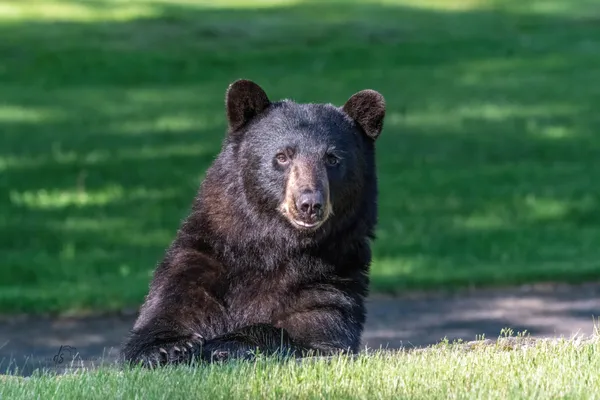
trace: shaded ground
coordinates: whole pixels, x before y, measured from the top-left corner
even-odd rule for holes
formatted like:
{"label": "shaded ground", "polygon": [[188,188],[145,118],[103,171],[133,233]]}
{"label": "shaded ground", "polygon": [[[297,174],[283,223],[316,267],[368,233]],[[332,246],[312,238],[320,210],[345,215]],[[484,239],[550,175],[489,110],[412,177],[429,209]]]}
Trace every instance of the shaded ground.
{"label": "shaded ground", "polygon": [[[516,333],[526,331],[535,337],[568,337],[577,333],[590,336],[594,330],[594,320],[600,313],[600,283],[576,286],[558,285],[542,285],[500,290],[472,291],[453,295],[445,294],[425,294],[396,298],[372,297],[369,302],[367,325],[363,339],[363,345],[372,348],[420,347],[433,344],[446,337],[450,340],[458,339],[473,340],[484,334],[486,338],[497,338],[503,328],[510,328]],[[78,318],[5,318],[0,325],[0,370],[4,372],[17,366],[20,374],[29,375],[37,366],[63,371],[73,353],[78,353],[85,365],[98,365],[101,361],[114,362],[117,348],[133,322],[135,314],[125,315],[101,316]],[[59,351],[63,356],[62,363],[59,355]]]}

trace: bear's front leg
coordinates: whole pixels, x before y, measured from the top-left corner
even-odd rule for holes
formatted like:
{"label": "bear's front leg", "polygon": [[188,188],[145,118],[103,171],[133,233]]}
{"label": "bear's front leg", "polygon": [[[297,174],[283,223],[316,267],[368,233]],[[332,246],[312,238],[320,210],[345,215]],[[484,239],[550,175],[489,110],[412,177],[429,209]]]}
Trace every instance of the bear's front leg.
{"label": "bear's front leg", "polygon": [[322,285],[317,288],[308,288],[301,292],[289,302],[290,307],[278,316],[275,326],[280,327],[286,330],[294,342],[309,350],[309,352],[303,351],[303,355],[322,356],[333,355],[341,353],[358,353],[365,319],[365,313],[364,301],[362,296],[327,285]]}
{"label": "bear's front leg", "polygon": [[130,364],[141,364],[147,368],[161,365],[186,363],[194,359],[202,358],[205,339],[219,336],[227,331],[226,311],[219,292],[220,284],[219,265],[198,252],[190,251],[178,254],[169,259],[169,263],[161,266],[154,277],[148,297],[140,310],[140,314],[127,340],[120,351],[122,360]]}

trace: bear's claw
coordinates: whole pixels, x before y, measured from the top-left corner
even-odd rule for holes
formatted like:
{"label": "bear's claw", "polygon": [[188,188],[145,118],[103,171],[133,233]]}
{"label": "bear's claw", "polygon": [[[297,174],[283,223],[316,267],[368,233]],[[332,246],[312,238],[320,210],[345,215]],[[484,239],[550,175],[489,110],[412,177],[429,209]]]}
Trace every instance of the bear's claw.
{"label": "bear's claw", "polygon": [[193,358],[201,356],[204,341],[193,341],[186,338],[185,340],[169,343],[163,343],[159,346],[154,346],[149,348],[136,357],[135,364],[141,363],[143,367],[154,368],[162,365],[171,364],[177,364],[191,362]]}

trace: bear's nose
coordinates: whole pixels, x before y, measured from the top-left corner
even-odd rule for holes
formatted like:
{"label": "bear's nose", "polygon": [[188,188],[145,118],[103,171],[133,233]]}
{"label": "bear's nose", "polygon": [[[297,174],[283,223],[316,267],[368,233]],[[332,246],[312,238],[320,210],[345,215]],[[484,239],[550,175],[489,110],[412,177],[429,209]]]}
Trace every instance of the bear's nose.
{"label": "bear's nose", "polygon": [[302,217],[309,218],[320,217],[322,212],[323,204],[323,197],[320,191],[308,191],[301,194],[298,198],[296,202],[296,206]]}

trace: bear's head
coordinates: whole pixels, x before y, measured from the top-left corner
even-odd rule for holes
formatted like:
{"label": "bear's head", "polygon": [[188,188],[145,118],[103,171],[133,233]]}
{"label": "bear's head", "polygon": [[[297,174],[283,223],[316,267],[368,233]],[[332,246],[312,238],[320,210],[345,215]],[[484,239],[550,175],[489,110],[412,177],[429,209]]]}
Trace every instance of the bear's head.
{"label": "bear's head", "polygon": [[328,104],[301,104],[288,100],[271,102],[263,89],[255,83],[247,80],[239,80],[230,85],[226,93],[226,108],[228,124],[227,144],[232,150],[240,171],[246,198],[258,212],[273,216],[273,223],[284,225],[291,231],[305,235],[329,231],[335,226],[339,227],[366,207],[375,207],[376,196],[374,145],[382,130],[385,113],[385,102],[382,95],[372,90],[363,90],[350,97],[341,108]]}

